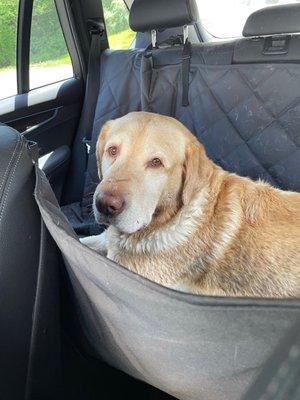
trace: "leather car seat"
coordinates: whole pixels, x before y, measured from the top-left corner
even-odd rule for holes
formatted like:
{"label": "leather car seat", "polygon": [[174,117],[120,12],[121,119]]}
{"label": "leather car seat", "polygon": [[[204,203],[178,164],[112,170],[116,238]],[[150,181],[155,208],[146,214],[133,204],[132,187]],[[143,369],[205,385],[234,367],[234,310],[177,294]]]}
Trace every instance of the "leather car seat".
{"label": "leather car seat", "polygon": [[39,261],[40,243],[41,219],[33,194],[35,182],[34,169],[27,142],[16,130],[0,124],[0,369],[1,373],[0,384],[0,399],[25,399],[26,382],[28,371],[30,348],[36,292]]}

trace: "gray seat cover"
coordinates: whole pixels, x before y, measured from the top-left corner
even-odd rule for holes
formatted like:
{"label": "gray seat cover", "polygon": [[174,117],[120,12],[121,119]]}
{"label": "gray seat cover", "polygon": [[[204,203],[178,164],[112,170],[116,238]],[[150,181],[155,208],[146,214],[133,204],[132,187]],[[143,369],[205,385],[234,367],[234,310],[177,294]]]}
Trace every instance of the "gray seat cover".
{"label": "gray seat cover", "polygon": [[[180,399],[189,400],[239,400],[247,386],[286,331],[300,314],[299,300],[270,300],[211,298],[180,293],[159,286],[119,266],[80,244],[57,204],[47,182],[41,172],[37,170],[36,198],[46,225],[62,251],[74,287],[83,327],[95,354],[114,366],[167,392]],[[223,64],[218,63],[219,58],[213,47],[194,47],[190,78],[190,106],[181,107],[181,52],[164,50],[153,53],[153,67],[140,51],[105,53],[102,58],[100,90],[93,133],[92,150],[90,154],[86,187],[85,206],[91,203],[91,195],[97,183],[95,144],[101,127],[106,120],[123,115],[130,111],[143,109],[173,116],[185,123],[203,143],[210,157],[227,169],[256,179],[261,178],[285,189],[299,190],[300,101],[300,64],[284,64],[231,65],[232,44],[221,46]]]}
{"label": "gray seat cover", "polygon": [[162,287],[131,272],[98,254],[80,243],[57,204],[53,193],[42,171],[37,169],[37,181],[35,195],[46,225],[62,252],[74,289],[81,321],[87,338],[96,355],[112,365],[171,394],[179,399],[190,400],[238,400],[283,335],[300,315],[300,302],[296,300],[269,300],[213,298],[184,294]]}

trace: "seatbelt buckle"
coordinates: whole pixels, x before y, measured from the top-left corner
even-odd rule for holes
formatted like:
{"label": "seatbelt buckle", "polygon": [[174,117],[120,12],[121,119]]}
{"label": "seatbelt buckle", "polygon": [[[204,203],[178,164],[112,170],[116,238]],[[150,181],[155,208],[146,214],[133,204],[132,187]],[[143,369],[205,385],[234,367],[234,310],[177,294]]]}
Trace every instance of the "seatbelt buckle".
{"label": "seatbelt buckle", "polygon": [[91,149],[91,140],[90,140],[85,137],[86,138],[83,138],[82,142],[86,145],[86,149],[88,155],[89,154]]}

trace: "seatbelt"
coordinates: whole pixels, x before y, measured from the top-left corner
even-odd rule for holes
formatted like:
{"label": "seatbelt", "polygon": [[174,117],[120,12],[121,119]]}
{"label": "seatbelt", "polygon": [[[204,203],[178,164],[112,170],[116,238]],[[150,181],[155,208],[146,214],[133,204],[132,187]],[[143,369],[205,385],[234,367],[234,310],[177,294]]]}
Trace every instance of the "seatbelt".
{"label": "seatbelt", "polygon": [[88,22],[89,31],[91,35],[91,39],[89,55],[88,70],[84,103],[82,114],[82,119],[81,123],[85,133],[83,141],[85,143],[87,150],[89,154],[91,141],[94,117],[100,82],[100,75],[99,71],[100,63],[100,55],[106,44],[104,23],[98,19],[89,19]]}

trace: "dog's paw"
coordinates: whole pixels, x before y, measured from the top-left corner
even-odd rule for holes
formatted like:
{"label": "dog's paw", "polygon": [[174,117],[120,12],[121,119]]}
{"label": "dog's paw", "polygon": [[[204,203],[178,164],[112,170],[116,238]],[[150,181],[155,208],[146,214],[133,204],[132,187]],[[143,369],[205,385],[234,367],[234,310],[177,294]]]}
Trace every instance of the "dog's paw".
{"label": "dog's paw", "polygon": [[90,236],[82,238],[79,238],[80,242],[84,245],[102,254],[102,255],[106,255],[107,252],[106,247],[106,237],[105,232],[100,235]]}
{"label": "dog's paw", "polygon": [[93,236],[89,236],[87,237],[79,238],[79,241],[83,244],[89,247],[90,247],[92,242],[93,242]]}

